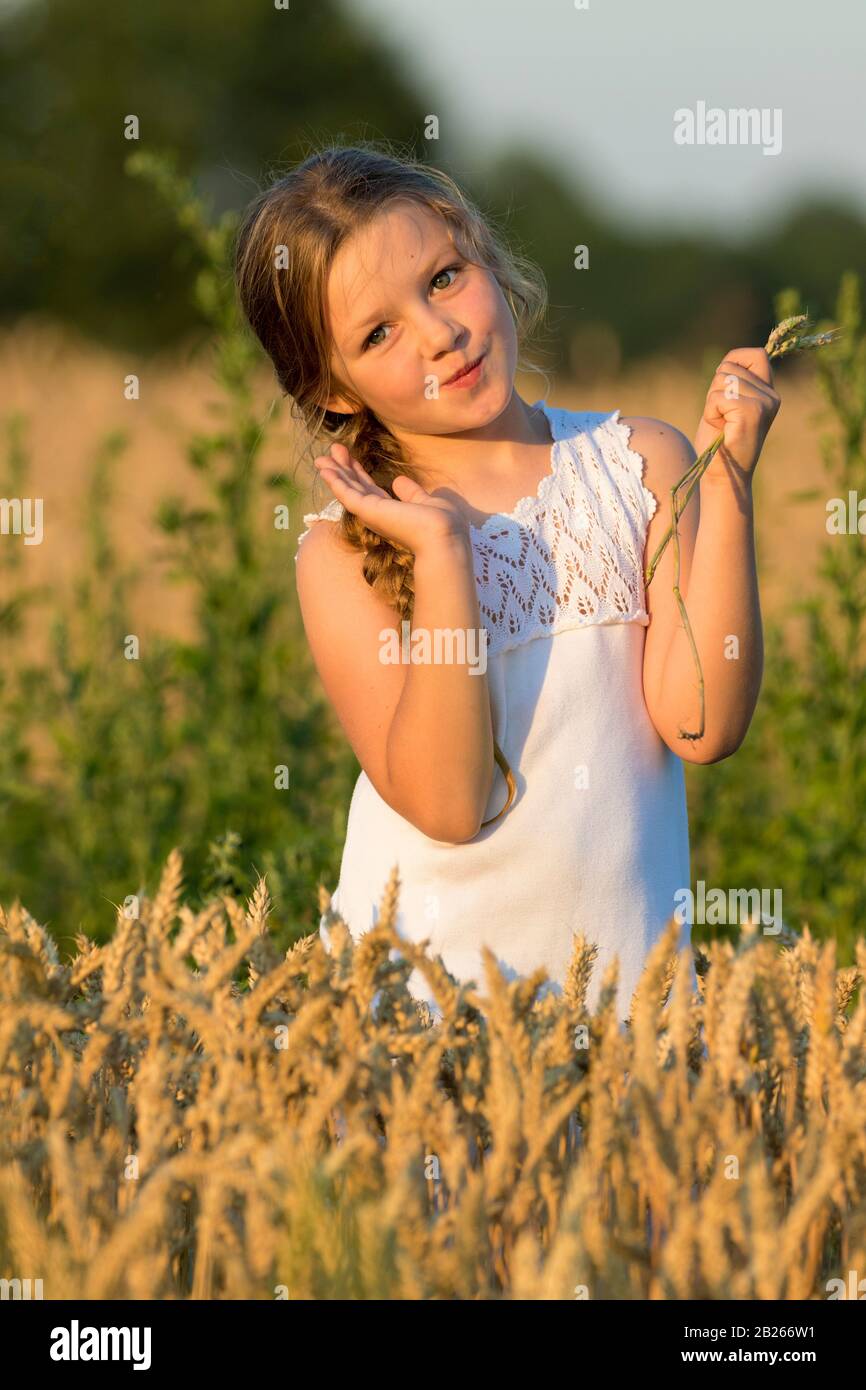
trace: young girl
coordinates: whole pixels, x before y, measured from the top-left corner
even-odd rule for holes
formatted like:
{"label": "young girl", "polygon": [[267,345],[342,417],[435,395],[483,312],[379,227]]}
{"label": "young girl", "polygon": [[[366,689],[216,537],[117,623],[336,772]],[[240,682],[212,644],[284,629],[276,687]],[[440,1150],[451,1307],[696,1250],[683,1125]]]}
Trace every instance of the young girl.
{"label": "young girl", "polygon": [[[754,554],[751,478],[766,433],[779,405],[765,351],[739,348],[718,364],[693,446],[676,428],[655,419],[526,403],[514,388],[521,352],[544,311],[543,277],[531,263],[515,258],[447,174],[373,149],[336,147],[312,156],[257,197],[238,232],[235,269],[241,304],[312,436],[334,439],[315,464],[334,497],[322,511],[308,514],[295,558],[300,607],[315,666],[362,768],[351,802],[340,876],[332,902],[356,939],[376,921],[391,868],[399,867],[398,931],[407,939],[427,940],[455,978],[484,984],[482,945],[491,947],[507,979],[545,967],[555,990],[561,989],[577,931],[599,946],[587,1003],[594,1008],[605,968],[619,957],[618,1009],[624,1019],[649,950],[675,912],[682,923],[681,947],[691,940],[682,894],[691,886],[683,761],[711,763],[733,754],[746,734],[761,684],[762,637]],[[726,437],[679,522],[680,582],[705,676],[705,721],[698,739],[700,702],[693,657],[673,591],[673,545],[669,545],[648,590],[643,569],[670,525],[670,489],[721,429]],[[409,989],[436,1008],[423,976],[414,970]]]}

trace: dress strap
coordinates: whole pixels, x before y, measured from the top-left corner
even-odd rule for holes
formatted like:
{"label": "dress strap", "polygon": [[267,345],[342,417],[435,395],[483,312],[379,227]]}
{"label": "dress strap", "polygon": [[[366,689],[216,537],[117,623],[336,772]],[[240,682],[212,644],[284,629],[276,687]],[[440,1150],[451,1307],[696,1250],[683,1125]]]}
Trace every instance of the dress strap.
{"label": "dress strap", "polygon": [[640,527],[645,530],[657,509],[657,499],[644,482],[645,458],[629,446],[632,428],[621,419],[621,412],[619,407],[603,419],[602,430],[613,447],[612,451],[631,487],[625,489],[625,495]]}
{"label": "dress strap", "polygon": [[305,524],[305,530],[297,537],[297,547],[294,559],[297,560],[301,542],[309,533],[312,524],[320,520],[339,521],[344,509],[342,505],[337,498],[333,498],[329,504],[319,512],[305,513],[302,519]]}

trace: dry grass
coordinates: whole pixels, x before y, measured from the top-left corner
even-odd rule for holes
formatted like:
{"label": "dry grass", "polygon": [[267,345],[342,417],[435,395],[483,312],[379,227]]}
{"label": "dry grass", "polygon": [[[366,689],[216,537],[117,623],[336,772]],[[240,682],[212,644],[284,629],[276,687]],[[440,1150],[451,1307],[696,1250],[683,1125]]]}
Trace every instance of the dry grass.
{"label": "dry grass", "polygon": [[[195,915],[182,904],[182,859],[171,854],[155,900],[141,899],[135,918],[119,912],[114,938],[101,949],[80,935],[77,955],[63,963],[51,937],[17,903],[0,919],[0,1274],[43,1279],[45,1298],[253,1298],[824,1299],[828,1278],[866,1269],[866,990],[866,941],[857,941],[857,966],[837,971],[833,944],[791,937],[786,946],[746,928],[737,947],[715,943],[698,961],[700,1000],[681,990],[673,923],[647,963],[627,1028],[618,1022],[609,973],[592,1017],[583,1007],[593,949],[578,938],[564,997],[537,996],[543,973],[507,985],[489,956],[484,991],[458,985],[416,946],[400,941],[403,960],[390,960],[397,879],[384,892],[381,923],[356,946],[328,905],[334,953],[313,936],[280,957],[268,933],[268,893],[262,880],[245,910],[227,896]],[[444,1017],[434,1024],[404,988],[414,964],[433,982]]]}

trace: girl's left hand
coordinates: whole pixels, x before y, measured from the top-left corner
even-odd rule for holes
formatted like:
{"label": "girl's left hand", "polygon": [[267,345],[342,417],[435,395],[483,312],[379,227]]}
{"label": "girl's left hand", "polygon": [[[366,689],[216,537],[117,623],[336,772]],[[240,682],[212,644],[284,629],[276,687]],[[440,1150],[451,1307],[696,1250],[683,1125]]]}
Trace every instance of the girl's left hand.
{"label": "girl's left hand", "polygon": [[702,418],[693,443],[698,457],[723,432],[725,438],[702,476],[701,483],[723,481],[733,473],[738,480],[749,484],[766,436],[781,405],[780,397],[773,387],[773,375],[769,356],[764,348],[747,347],[730,351],[718,367],[708,392]]}

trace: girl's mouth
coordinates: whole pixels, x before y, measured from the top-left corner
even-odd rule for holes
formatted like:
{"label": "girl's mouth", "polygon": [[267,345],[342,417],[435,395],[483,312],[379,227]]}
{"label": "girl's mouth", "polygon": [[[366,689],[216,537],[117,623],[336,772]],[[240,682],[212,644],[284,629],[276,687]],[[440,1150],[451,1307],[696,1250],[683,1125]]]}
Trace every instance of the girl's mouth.
{"label": "girl's mouth", "polygon": [[481,366],[484,360],[486,354],[480,354],[482,355],[470,366],[471,367],[443,385],[449,389],[456,388],[468,388],[474,385],[479,379],[481,372]]}

